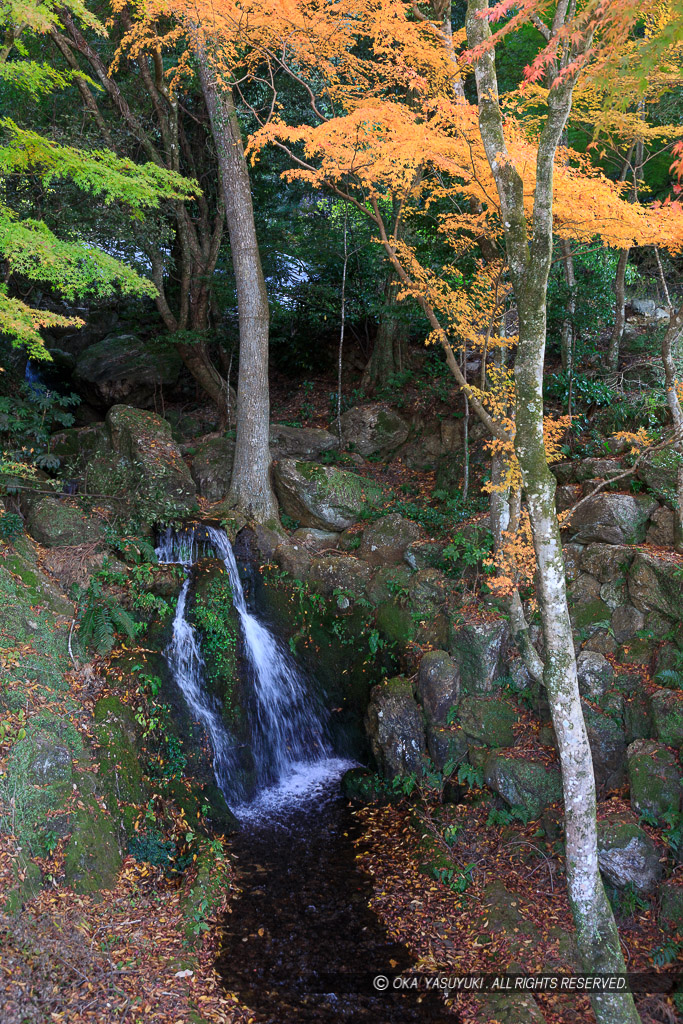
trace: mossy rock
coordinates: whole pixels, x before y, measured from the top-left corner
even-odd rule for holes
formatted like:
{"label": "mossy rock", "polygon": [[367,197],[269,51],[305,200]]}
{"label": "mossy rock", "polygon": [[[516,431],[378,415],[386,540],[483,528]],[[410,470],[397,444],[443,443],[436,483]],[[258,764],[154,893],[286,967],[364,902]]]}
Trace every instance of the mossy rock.
{"label": "mossy rock", "polygon": [[13,915],[20,912],[26,902],[36,897],[42,886],[42,875],[39,865],[31,860],[24,862],[17,860],[12,864],[12,872],[15,883],[6,895],[3,908],[5,914]]}
{"label": "mossy rock", "polygon": [[373,687],[366,715],[366,727],[376,761],[383,775],[390,778],[414,772],[420,774],[426,762],[426,748],[422,715],[414,697],[410,681],[400,675]]}
{"label": "mossy rock", "polygon": [[105,529],[103,521],[97,518],[87,517],[79,508],[51,496],[47,496],[32,505],[27,521],[28,531],[38,542],[46,547],[58,547],[100,542],[104,539]]}
{"label": "mossy rock", "polygon": [[638,551],[629,572],[628,585],[630,599],[637,609],[645,613],[655,611],[680,622],[683,617],[683,604],[681,600],[681,584],[683,576],[683,570],[676,564],[643,551]]}
{"label": "mossy rock", "polygon": [[40,605],[60,616],[73,616],[73,605],[55,585],[53,581],[40,570],[36,564],[15,550],[10,550],[4,556],[2,568],[14,577],[19,579],[26,590],[27,602],[32,606]]}
{"label": "mossy rock", "polygon": [[680,883],[681,878],[672,878],[662,883],[660,891],[660,921],[667,927],[683,931],[683,887]]}
{"label": "mossy rock", "polygon": [[609,622],[611,618],[611,610],[604,600],[597,598],[574,606],[570,610],[570,614],[572,625],[575,630],[594,629],[600,628],[598,624],[602,623]]}
{"label": "mossy rock", "polygon": [[678,758],[661,744],[650,740],[640,739],[630,745],[627,754],[631,805],[635,813],[640,816],[644,814],[651,815],[661,820],[667,811],[678,811],[682,793],[680,780],[682,771]]}
{"label": "mossy rock", "polygon": [[364,510],[379,507],[384,496],[381,487],[373,480],[345,470],[292,459],[282,459],[275,464],[274,481],[277,495],[284,512],[301,525],[340,532],[356,523]]}
{"label": "mossy rock", "polygon": [[467,735],[461,727],[434,727],[427,724],[427,736],[428,750],[436,768],[442,771],[447,763],[459,764],[468,759],[469,741]]}
{"label": "mossy rock", "polygon": [[99,745],[97,756],[99,765],[98,788],[104,797],[107,808],[116,818],[120,804],[138,805],[146,801],[149,794],[148,787],[144,779],[138,752],[130,735],[130,727],[122,716],[111,713],[104,718],[100,718],[94,728],[94,735]]}
{"label": "mossy rock", "polygon": [[487,785],[501,796],[511,806],[519,806],[524,808],[532,819],[538,818],[546,807],[562,798],[562,786],[559,768],[554,766],[548,767],[543,763],[512,757],[502,751],[491,754],[486,761],[485,776]]}
{"label": "mossy rock", "polygon": [[72,833],[65,849],[64,874],[67,886],[79,893],[89,893],[114,887],[122,860],[114,819],[102,811],[94,798],[87,798],[84,802],[86,806],[75,811],[71,819]]}
{"label": "mossy rock", "polygon": [[364,456],[378,454],[387,455],[403,444],[409,434],[409,426],[395,411],[380,403],[372,403],[348,409],[341,418],[342,433],[344,444]]}
{"label": "mossy rock", "polygon": [[415,638],[417,630],[411,611],[397,600],[383,602],[376,610],[376,621],[378,629],[391,643],[395,643],[400,647],[405,647]]}
{"label": "mossy rock", "polygon": [[514,727],[519,720],[519,716],[511,704],[499,698],[486,698],[470,696],[465,696],[460,699],[457,712],[457,721],[470,741],[493,748],[510,747],[514,744]]}
{"label": "mossy rock", "polygon": [[654,735],[665,745],[680,748],[683,744],[683,692],[664,689],[658,689],[651,696],[650,701],[652,713]]}
{"label": "mossy rock", "polygon": [[453,623],[448,641],[448,650],[458,666],[464,691],[475,694],[491,692],[497,679],[504,675],[505,660],[510,640],[509,628],[506,622],[501,620],[489,623],[473,623],[467,624]]}
{"label": "mossy rock", "polygon": [[615,887],[622,889],[631,884],[640,892],[649,892],[653,890],[661,878],[662,870],[659,851],[647,834],[635,822],[606,820],[598,823],[598,859],[600,870]]}

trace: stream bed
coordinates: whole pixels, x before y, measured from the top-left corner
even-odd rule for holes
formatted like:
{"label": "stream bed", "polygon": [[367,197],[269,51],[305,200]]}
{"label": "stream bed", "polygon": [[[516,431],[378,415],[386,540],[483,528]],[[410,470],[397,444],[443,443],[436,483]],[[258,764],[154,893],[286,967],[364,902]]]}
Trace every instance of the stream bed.
{"label": "stream bed", "polygon": [[347,764],[333,760],[306,767],[262,795],[242,818],[243,829],[231,838],[241,895],[231,902],[232,912],[226,915],[218,968],[226,988],[237,995],[255,1013],[260,1024],[334,1024],[338,1023],[409,1024],[420,1021],[454,1023],[458,1017],[448,1012],[437,992],[373,992],[373,976],[410,970],[413,960],[405,947],[388,938],[385,927],[367,905],[372,892],[371,880],[357,868],[355,841],[361,829],[346,800],[339,794],[339,777]]}

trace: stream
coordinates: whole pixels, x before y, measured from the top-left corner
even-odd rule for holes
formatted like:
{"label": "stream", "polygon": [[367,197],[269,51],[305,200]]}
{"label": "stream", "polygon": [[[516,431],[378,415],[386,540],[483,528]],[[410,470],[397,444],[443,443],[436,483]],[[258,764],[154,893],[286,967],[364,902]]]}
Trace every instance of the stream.
{"label": "stream", "polygon": [[[367,907],[373,884],[357,869],[355,842],[361,829],[340,790],[340,777],[353,763],[334,752],[327,734],[325,709],[316,702],[307,680],[284,645],[248,606],[230,541],[223,530],[199,524],[179,531],[167,530],[156,549],[160,562],[181,564],[187,573],[178,600],[171,642],[165,654],[171,673],[195,719],[202,723],[212,744],[215,780],[242,826],[230,839],[241,895],[233,901],[224,922],[218,968],[226,987],[254,1011],[260,1024],[363,1024],[408,1024],[419,1021],[454,1021],[437,992],[374,991],[372,976],[409,970],[413,960],[405,947],[392,941],[376,915]],[[234,605],[240,620],[253,705],[247,709],[256,786],[247,793],[237,771],[237,743],[223,722],[220,705],[206,689],[200,639],[186,616],[194,563],[203,556],[222,559],[231,584]]]}

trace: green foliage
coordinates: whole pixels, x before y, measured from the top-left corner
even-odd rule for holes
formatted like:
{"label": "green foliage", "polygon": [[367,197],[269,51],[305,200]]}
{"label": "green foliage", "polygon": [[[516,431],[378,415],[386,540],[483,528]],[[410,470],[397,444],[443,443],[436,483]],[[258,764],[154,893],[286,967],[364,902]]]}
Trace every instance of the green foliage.
{"label": "green foliage", "polygon": [[[477,567],[482,567],[482,563],[490,554],[493,549],[493,534],[487,529],[476,532],[474,538],[468,537],[462,532],[456,533],[451,542],[443,551],[443,558],[449,573],[455,576],[460,576],[466,568]],[[491,567],[483,567],[484,572],[490,573],[495,570]]]}
{"label": "green foliage", "polygon": [[484,785],[484,772],[482,767],[475,767],[468,763],[463,763],[458,767],[457,778],[458,782],[462,785],[466,785],[471,789],[481,789]]}
{"label": "green foliage", "polygon": [[233,604],[232,589],[227,575],[221,574],[212,579],[205,594],[197,599],[194,606],[194,619],[201,633],[207,661],[207,673],[210,679],[220,681],[222,692],[231,692],[231,686],[235,679],[235,667],[238,639],[237,625],[232,614]]}
{"label": "green foliage", "polygon": [[21,535],[23,531],[23,519],[19,514],[2,511],[0,514],[0,540],[5,541],[11,541]]}
{"label": "green foliage", "polygon": [[506,826],[518,821],[525,825],[532,819],[528,810],[522,806],[514,805],[512,807],[500,809],[492,809],[488,816],[486,824],[489,826],[493,825],[498,826]]}
{"label": "green foliage", "polygon": [[169,839],[164,839],[162,834],[157,828],[151,827],[136,834],[130,838],[128,845],[128,852],[139,862],[144,862],[156,867],[171,868],[176,856],[176,842]]}
{"label": "green foliage", "polygon": [[661,945],[652,950],[651,955],[653,963],[656,967],[662,967],[677,962],[683,952],[683,942],[677,940],[673,938],[669,938]]}
{"label": "green foliage", "polygon": [[632,883],[628,883],[624,888],[618,889],[607,882],[606,889],[609,900],[616,914],[623,918],[631,917],[638,912],[646,911],[650,907],[647,899],[640,895],[638,891]]}
{"label": "green foliage", "polygon": [[464,894],[471,884],[472,869],[476,866],[474,862],[471,862],[460,869],[453,867],[438,866],[434,865],[430,867],[430,873],[434,879],[445,885],[453,892],[460,895]]}
{"label": "green foliage", "polygon": [[[22,382],[14,394],[0,395],[0,444],[6,455],[19,467],[24,467],[23,473],[30,476],[32,467],[53,471],[59,467],[61,461],[50,450],[50,436],[55,430],[72,426],[74,422],[72,409],[80,403],[80,397],[74,393],[64,395],[40,385]],[[11,467],[4,473],[0,467],[0,476],[15,476],[17,471],[12,472]]]}
{"label": "green foliage", "polygon": [[616,395],[614,389],[598,378],[588,376],[582,373],[574,373],[570,381],[564,370],[544,376],[544,394],[546,398],[554,398],[559,399],[565,407],[569,398],[570,382],[573,399],[573,409],[580,409],[585,411],[589,406],[610,406],[615,401]]}
{"label": "green foliage", "polygon": [[78,613],[78,633],[80,641],[84,648],[91,648],[101,655],[109,654],[114,647],[119,636],[123,636],[130,641],[134,640],[138,632],[139,626],[127,610],[111,595],[104,592],[102,580],[95,576],[90,579],[87,589],[77,588],[76,595],[79,604]]}

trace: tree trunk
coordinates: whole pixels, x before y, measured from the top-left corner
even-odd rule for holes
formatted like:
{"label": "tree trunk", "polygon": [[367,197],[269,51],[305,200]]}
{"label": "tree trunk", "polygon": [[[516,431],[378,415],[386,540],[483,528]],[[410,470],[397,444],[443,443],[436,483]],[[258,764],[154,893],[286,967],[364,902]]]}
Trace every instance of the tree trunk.
{"label": "tree trunk", "polygon": [[[566,239],[561,239],[562,258],[568,292],[567,311],[567,316],[562,325],[561,332],[561,359],[563,368],[566,372],[568,381],[571,382],[573,374],[574,334],[574,318],[576,310],[576,281],[571,243]],[[567,411],[571,414],[571,408]]]}
{"label": "tree trunk", "polygon": [[193,40],[198,60],[199,77],[208,111],[217,154],[237,290],[240,344],[238,377],[236,442],[233,471],[228,502],[257,522],[278,519],[278,506],[270,482],[268,349],[269,335],[269,318],[268,301],[256,234],[249,177],[239,126],[230,89],[220,85],[211,66],[199,31],[195,31]]}
{"label": "tree trunk", "polygon": [[[625,966],[613,913],[606,896],[598,865],[595,782],[591,754],[579,694],[573,637],[568,608],[560,533],[555,504],[556,482],[548,467],[544,441],[543,377],[545,352],[548,278],[552,256],[553,222],[553,163],[572,104],[573,81],[568,75],[552,85],[548,93],[548,114],[539,138],[532,222],[527,224],[523,181],[506,147],[493,53],[489,50],[475,62],[481,136],[498,192],[508,261],[519,314],[519,338],[514,369],[516,390],[515,447],[528,507],[537,566],[536,585],[544,638],[544,680],[557,739],[564,794],[567,884],[581,959],[586,972],[625,974]],[[592,993],[593,1008],[600,1024],[635,1024],[640,1020],[631,994],[624,993]],[[467,33],[470,48],[484,44],[491,34],[485,15],[489,0],[468,0]],[[590,46],[590,35],[576,43],[577,52]],[[562,21],[552,29],[559,31]]]}
{"label": "tree trunk", "polygon": [[372,353],[363,373],[360,386],[365,390],[372,386],[379,386],[387,384],[393,375],[405,368],[407,332],[404,325],[397,316],[398,304],[396,298],[398,291],[398,283],[393,273],[390,273],[384,291],[385,303]]}
{"label": "tree trunk", "polygon": [[677,506],[674,513],[674,546],[677,551],[683,552],[683,412],[676,384],[676,370],[673,357],[673,346],[683,331],[683,305],[675,312],[671,310],[669,326],[662,340],[661,349],[665,378],[665,390],[674,428],[674,450],[678,453],[679,461],[677,472]]}
{"label": "tree trunk", "polygon": [[608,355],[608,364],[611,371],[615,372],[618,368],[621,341],[625,324],[625,278],[630,249],[624,249],[620,251],[615,280],[615,319],[610,339]]}

